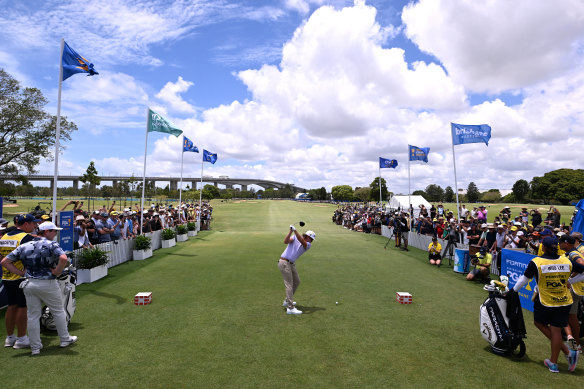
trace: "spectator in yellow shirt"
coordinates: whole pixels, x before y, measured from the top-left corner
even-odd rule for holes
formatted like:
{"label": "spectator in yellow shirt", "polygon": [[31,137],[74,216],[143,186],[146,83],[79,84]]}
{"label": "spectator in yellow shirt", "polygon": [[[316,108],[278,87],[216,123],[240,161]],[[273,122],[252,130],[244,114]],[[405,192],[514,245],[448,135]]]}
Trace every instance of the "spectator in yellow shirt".
{"label": "spectator in yellow shirt", "polygon": [[438,243],[437,238],[438,237],[434,237],[432,238],[432,242],[428,247],[429,257],[429,261],[431,265],[435,265],[438,267],[442,266],[441,265],[442,258],[441,256],[441,252],[442,248],[440,243]]}

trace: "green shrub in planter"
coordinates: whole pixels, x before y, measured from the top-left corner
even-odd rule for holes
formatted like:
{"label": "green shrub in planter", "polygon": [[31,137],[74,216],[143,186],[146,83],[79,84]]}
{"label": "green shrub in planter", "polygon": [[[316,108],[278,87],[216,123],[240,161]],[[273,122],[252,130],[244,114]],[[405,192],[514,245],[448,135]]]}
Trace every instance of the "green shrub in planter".
{"label": "green shrub in planter", "polygon": [[170,228],[167,228],[162,231],[162,235],[161,236],[162,240],[170,240],[175,238],[175,232],[174,230]]}
{"label": "green shrub in planter", "polygon": [[108,262],[107,252],[98,248],[91,249],[83,249],[76,257],[76,265],[77,269],[90,269],[107,264]]}
{"label": "green shrub in planter", "polygon": [[188,231],[195,231],[196,229],[196,223],[194,222],[189,222],[188,221],[187,226]]}
{"label": "green shrub in planter", "polygon": [[181,225],[177,225],[176,229],[176,233],[179,235],[187,234],[188,230],[186,225],[180,224]]}
{"label": "green shrub in planter", "polygon": [[151,248],[151,238],[144,235],[138,235],[135,239],[135,245],[134,249],[137,250],[147,250]]}

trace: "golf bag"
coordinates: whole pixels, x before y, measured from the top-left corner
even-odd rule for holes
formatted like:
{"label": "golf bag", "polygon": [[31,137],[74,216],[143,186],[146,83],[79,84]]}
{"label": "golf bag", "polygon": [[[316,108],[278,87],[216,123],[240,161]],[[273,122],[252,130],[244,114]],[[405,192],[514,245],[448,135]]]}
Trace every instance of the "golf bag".
{"label": "golf bag", "polygon": [[[69,323],[76,309],[76,299],[75,295],[76,289],[76,267],[70,266],[64,269],[63,273],[57,278],[59,286],[61,290],[63,303],[66,316],[67,323]],[[56,327],[53,317],[48,307],[44,306],[42,310],[42,313],[40,321],[41,325],[47,329],[55,331]]]}
{"label": "golf bag", "polygon": [[[518,294],[512,291],[504,295],[495,288],[489,288],[489,296],[480,307],[480,320],[479,320],[481,335],[491,346],[492,353],[505,356],[514,355],[517,357],[522,357],[527,349],[523,340],[526,336],[525,324]],[[518,346],[519,350],[516,355],[514,353]]]}

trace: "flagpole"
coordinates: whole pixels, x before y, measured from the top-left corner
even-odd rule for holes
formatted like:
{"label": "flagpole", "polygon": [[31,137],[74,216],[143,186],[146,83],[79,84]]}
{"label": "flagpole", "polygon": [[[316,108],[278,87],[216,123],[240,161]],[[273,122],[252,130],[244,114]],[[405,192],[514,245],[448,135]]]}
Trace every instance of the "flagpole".
{"label": "flagpole", "polygon": [[381,181],[381,174],[380,165],[379,168],[379,183],[380,199],[380,205],[382,208],[382,198]]}
{"label": "flagpole", "polygon": [[199,208],[199,212],[197,216],[197,220],[199,223],[199,229],[200,227],[200,219],[202,211],[202,203],[203,177],[203,170],[204,154],[204,150],[202,154],[201,166],[201,170],[200,187],[200,195]]}
{"label": "flagpole", "polygon": [[141,204],[140,213],[141,217],[140,228],[140,233],[142,236],[143,232],[143,228],[144,214],[143,216],[144,209],[145,187],[146,162],[147,158],[147,150],[148,128],[148,124],[150,116],[149,109],[147,106],[147,120],[145,140],[145,149],[144,160],[142,189],[141,200]]}
{"label": "flagpole", "polygon": [[409,204],[408,209],[408,213],[410,213],[410,208],[412,208],[412,214],[413,212],[413,208],[411,204],[411,189],[410,170],[410,165],[411,155],[410,148],[411,150],[411,145],[408,145],[408,200]]}
{"label": "flagpole", "polygon": [[182,148],[181,159],[181,177],[180,181],[179,198],[179,209],[183,209],[181,208],[180,208],[182,204],[182,192],[183,176],[183,172],[184,152],[184,140],[185,138],[183,133],[183,140],[181,150]]}
{"label": "flagpole", "polygon": [[56,134],[55,147],[54,166],[53,189],[52,219],[52,223],[56,223],[57,203],[58,163],[58,159],[60,146],[60,121],[61,99],[62,86],[63,70],[63,64],[64,38],[61,39],[60,52],[59,73],[58,94],[57,118],[56,127]]}
{"label": "flagpole", "polygon": [[455,186],[456,200],[457,214],[457,218],[460,223],[459,206],[458,188],[457,185],[457,176],[456,171],[455,156],[454,143],[452,139],[452,144],[453,162],[454,170]]}

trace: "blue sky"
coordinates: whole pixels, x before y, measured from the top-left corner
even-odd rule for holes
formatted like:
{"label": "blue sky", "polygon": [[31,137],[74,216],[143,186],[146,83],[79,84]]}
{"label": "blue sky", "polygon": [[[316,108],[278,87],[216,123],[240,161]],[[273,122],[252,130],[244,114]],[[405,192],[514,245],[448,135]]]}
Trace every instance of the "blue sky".
{"label": "blue sky", "polygon": [[[575,148],[584,132],[583,66],[584,4],[575,0],[559,3],[493,0],[484,5],[473,1],[337,1],[315,0],[255,1],[59,1],[32,1],[0,0],[0,66],[27,86],[39,87],[50,101],[46,109],[56,114],[59,43],[62,36],[72,48],[93,62],[99,76],[74,75],[63,83],[62,114],[79,125],[60,160],[60,174],[82,174],[92,159],[101,174],[141,174],[144,149],[145,111],[148,106],[175,122],[197,146],[218,153],[218,163],[205,166],[205,175],[271,179],[309,188],[338,185],[367,186],[378,174],[378,156],[399,160],[399,169],[381,171],[393,192],[408,193],[407,144],[432,148],[428,164],[411,163],[412,190],[421,189],[432,183],[454,187],[449,122],[492,125],[493,137],[488,148],[482,144],[456,146],[458,185],[463,189],[473,180],[481,190],[511,188],[516,179],[529,179],[557,168],[582,166],[582,153],[565,153]],[[147,175],[178,176],[180,171],[180,139],[162,134],[149,134]],[[200,155],[185,155],[185,177],[200,176]],[[39,165],[39,173],[52,173],[52,164]]]}

